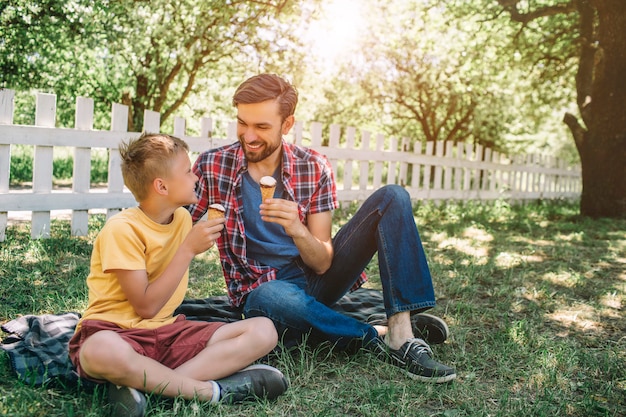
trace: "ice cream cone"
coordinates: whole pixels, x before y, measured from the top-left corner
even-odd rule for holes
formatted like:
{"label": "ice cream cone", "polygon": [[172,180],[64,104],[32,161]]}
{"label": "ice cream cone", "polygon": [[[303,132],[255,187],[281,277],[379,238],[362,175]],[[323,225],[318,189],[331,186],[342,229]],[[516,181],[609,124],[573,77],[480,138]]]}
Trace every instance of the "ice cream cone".
{"label": "ice cream cone", "polygon": [[262,202],[269,198],[273,198],[276,186],[276,181],[273,177],[269,176],[265,176],[260,179],[260,186],[262,197]]}
{"label": "ice cream cone", "polygon": [[225,208],[220,204],[216,203],[209,206],[207,218],[210,219],[223,218],[225,214]]}

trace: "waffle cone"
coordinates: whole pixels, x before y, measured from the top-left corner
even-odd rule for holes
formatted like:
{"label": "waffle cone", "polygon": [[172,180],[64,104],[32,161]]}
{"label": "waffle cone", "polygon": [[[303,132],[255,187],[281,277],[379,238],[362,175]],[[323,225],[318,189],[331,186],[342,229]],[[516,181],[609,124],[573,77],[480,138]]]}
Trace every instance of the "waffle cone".
{"label": "waffle cone", "polygon": [[270,187],[261,185],[260,189],[261,189],[262,198],[262,202],[269,198],[273,198],[276,186]]}
{"label": "waffle cone", "polygon": [[224,212],[218,209],[212,208],[211,207],[208,211],[207,217],[208,219],[212,219],[223,218],[224,216]]}
{"label": "waffle cone", "polygon": [[224,207],[220,204],[212,204],[208,209],[207,215],[207,219],[214,219],[221,218],[225,217],[225,211]]}

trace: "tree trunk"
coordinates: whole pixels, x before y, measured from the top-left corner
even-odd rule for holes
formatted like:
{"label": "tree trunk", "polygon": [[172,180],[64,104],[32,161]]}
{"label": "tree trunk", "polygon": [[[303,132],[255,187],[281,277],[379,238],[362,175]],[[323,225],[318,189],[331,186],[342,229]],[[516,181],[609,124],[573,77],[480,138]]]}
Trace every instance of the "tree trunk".
{"label": "tree trunk", "polygon": [[[582,48],[598,48],[593,57],[593,73],[591,79],[591,96],[582,96],[581,83],[577,85],[579,94],[578,103],[587,129],[582,128],[570,115],[566,115],[565,122],[572,132],[581,159],[583,186],[580,209],[582,215],[593,217],[626,217],[626,88],[623,82],[626,72],[626,0],[589,0],[589,4],[595,9],[597,21],[596,43],[591,39],[582,38]],[[585,67],[584,50],[581,56],[581,68]]]}
{"label": "tree trunk", "polygon": [[599,129],[597,133],[588,130],[585,135],[585,145],[580,153],[581,158],[583,187],[580,206],[580,214],[594,218],[603,217],[610,217],[615,218],[626,217],[626,171],[625,167],[626,155],[626,135],[612,136],[605,132],[606,129]]}

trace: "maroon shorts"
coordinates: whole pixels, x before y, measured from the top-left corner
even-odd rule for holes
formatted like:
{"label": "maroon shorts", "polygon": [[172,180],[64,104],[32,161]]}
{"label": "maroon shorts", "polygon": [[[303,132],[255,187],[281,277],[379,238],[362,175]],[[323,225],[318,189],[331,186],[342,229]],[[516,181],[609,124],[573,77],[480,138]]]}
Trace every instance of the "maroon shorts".
{"label": "maroon shorts", "polygon": [[123,329],[112,323],[98,320],[83,320],[79,329],[73,336],[69,343],[69,357],[81,377],[100,382],[100,380],[92,378],[83,371],[80,365],[80,349],[85,340],[97,332],[107,330],[116,332],[137,352],[142,355],[153,359],[172,369],[176,368],[194,357],[206,347],[208,342],[218,328],[227,323],[219,322],[191,321],[186,319],[184,315],[179,315],[174,323],[162,326],[155,329]]}

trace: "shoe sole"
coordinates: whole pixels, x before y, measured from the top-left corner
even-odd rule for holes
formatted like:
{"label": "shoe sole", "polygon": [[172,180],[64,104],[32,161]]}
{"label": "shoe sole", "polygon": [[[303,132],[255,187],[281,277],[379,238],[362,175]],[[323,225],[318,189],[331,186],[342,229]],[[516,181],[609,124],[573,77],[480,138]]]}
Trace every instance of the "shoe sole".
{"label": "shoe sole", "polygon": [[410,378],[416,380],[423,382],[439,384],[440,383],[444,383],[452,381],[456,378],[456,373],[439,377],[427,377],[419,375],[414,374],[405,369],[399,368],[405,374]]}
{"label": "shoe sole", "polygon": [[253,370],[260,369],[268,370],[273,372],[278,373],[282,376],[284,376],[282,372],[278,369],[274,367],[268,365],[262,364],[254,364],[249,366],[245,368],[238,372],[249,370]]}
{"label": "shoe sole", "polygon": [[441,344],[445,342],[449,336],[449,329],[445,321],[438,317],[424,313],[419,313],[411,316],[412,328],[417,338],[420,334],[427,343],[435,345],[436,344]]}

